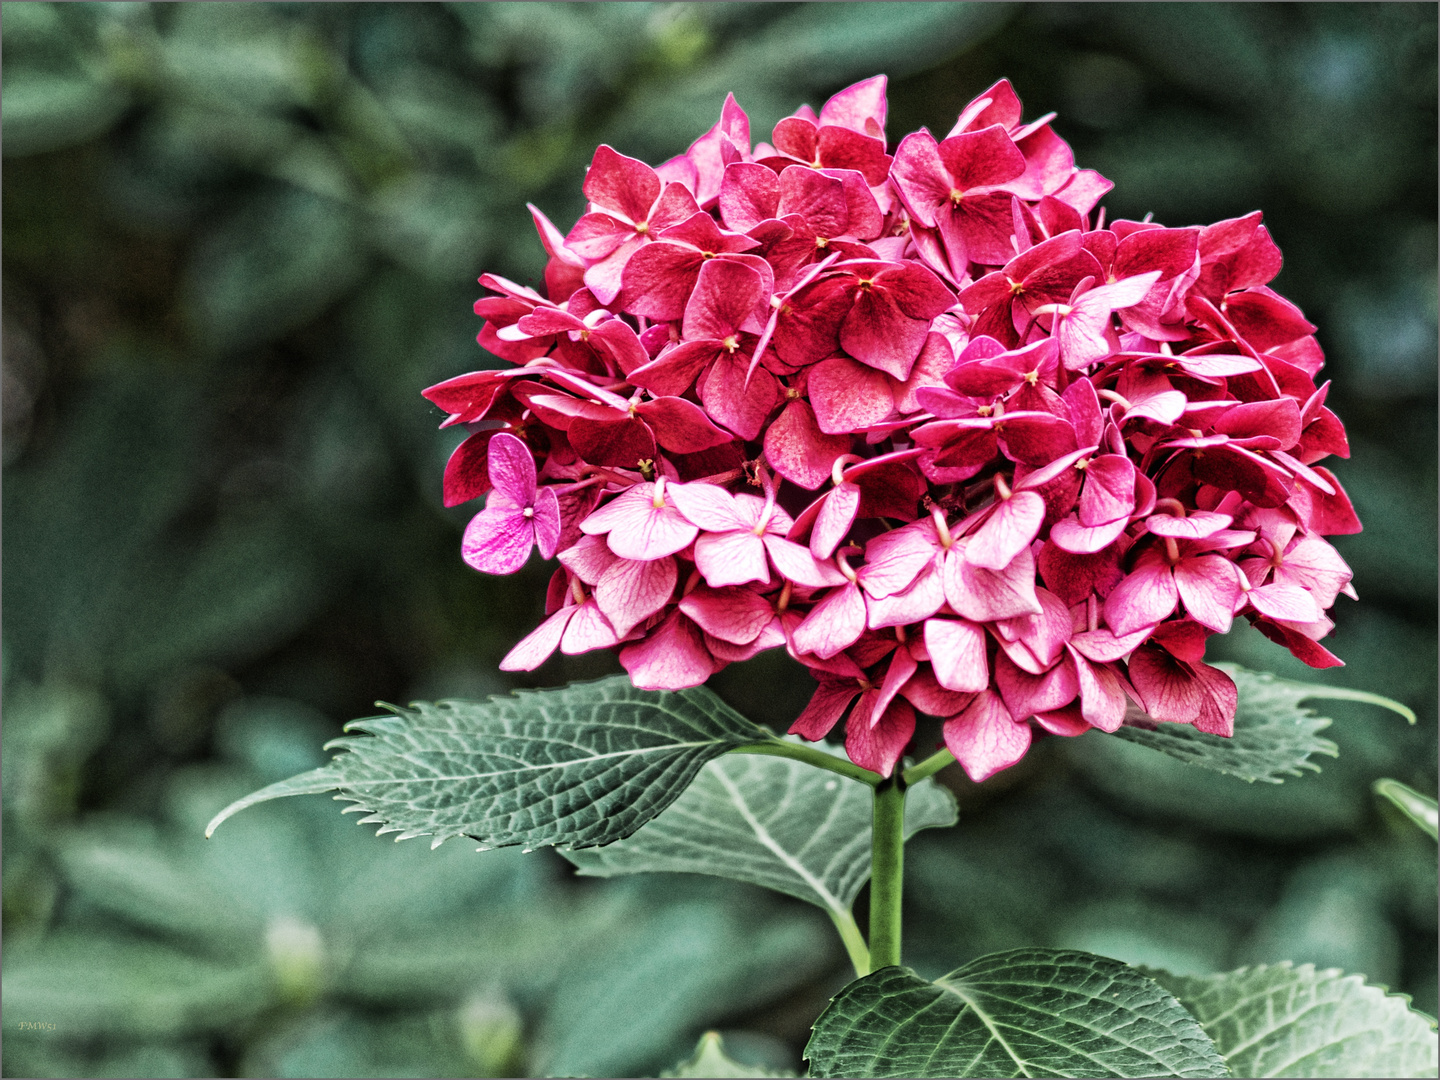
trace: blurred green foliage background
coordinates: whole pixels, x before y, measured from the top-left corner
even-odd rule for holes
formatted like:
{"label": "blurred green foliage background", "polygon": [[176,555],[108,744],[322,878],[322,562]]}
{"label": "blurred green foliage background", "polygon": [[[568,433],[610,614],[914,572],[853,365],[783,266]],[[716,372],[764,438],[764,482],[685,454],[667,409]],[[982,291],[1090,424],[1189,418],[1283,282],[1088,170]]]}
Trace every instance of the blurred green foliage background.
{"label": "blurred green foliage background", "polygon": [[[1436,6],[1429,4],[5,4],[3,8],[5,1073],[13,1076],[656,1074],[717,1025],[737,1058],[794,1068],[810,1022],[846,976],[827,924],[803,905],[703,878],[579,882],[557,857],[379,841],[317,797],[258,808],[202,841],[202,821],[233,795],[322,761],[319,745],[374,702],[504,691],[496,661],[539,617],[547,569],[534,562],[513,579],[484,578],[461,565],[458,538],[472,507],[441,507],[440,471],[458,436],[418,394],[425,385],[493,362],[474,343],[479,272],[537,282],[544,259],[524,206],[532,200],[565,228],[581,211],[580,178],[597,142],[659,162],[707,128],[733,89],[761,139],[792,108],[883,70],[891,75],[891,138],[923,124],[942,133],[972,95],[1008,75],[1033,116],[1053,110],[1079,161],[1115,180],[1108,213],[1195,225],[1261,208],[1287,259],[1276,285],[1317,323],[1355,454],[1337,467],[1367,528],[1338,542],[1363,600],[1338,607],[1333,647],[1350,665],[1316,677],[1400,697],[1422,714],[1420,726],[1340,703],[1327,710],[1342,754],[1318,776],[1253,788],[1097,735],[1041,743],[1021,765],[980,786],[946,773],[961,800],[961,825],[916,839],[908,865],[907,960],[931,976],[989,950],[1026,944],[1072,946],[1190,973],[1291,958],[1362,972],[1436,1010],[1435,848],[1369,793],[1382,775],[1433,793],[1436,783]],[[733,705],[782,729],[803,705],[812,681],[772,654],[713,681]],[[1276,646],[1237,632],[1220,657],[1294,676],[1308,674]],[[617,670],[608,656],[557,659],[524,682],[550,686]]]}

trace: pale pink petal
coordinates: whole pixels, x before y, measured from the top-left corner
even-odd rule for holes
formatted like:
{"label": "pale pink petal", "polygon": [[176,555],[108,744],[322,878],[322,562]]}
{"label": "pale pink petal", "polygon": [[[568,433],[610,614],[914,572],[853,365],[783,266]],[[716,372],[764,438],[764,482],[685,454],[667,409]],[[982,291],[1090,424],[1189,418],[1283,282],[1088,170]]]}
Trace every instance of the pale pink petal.
{"label": "pale pink petal", "polygon": [[965,560],[973,566],[991,570],[1002,570],[1023,550],[1027,549],[1038,533],[1045,516],[1045,502],[1041,496],[1032,491],[1021,491],[999,502],[994,511],[971,537],[965,552]]}
{"label": "pale pink petal", "polygon": [[1123,517],[1107,524],[1088,528],[1079,524],[1077,515],[1072,514],[1051,527],[1049,538],[1058,548],[1076,555],[1092,554],[1104,550],[1117,540],[1128,524],[1128,519]]}
{"label": "pale pink petal", "polygon": [[1274,583],[1299,586],[1311,593],[1322,608],[1329,608],[1341,592],[1349,588],[1353,572],[1330,543],[1312,534],[1297,539],[1283,554],[1281,565],[1275,570]]}
{"label": "pale pink petal", "polygon": [[1156,535],[1178,539],[1204,539],[1226,528],[1232,523],[1233,519],[1230,515],[1203,511],[1195,511],[1182,518],[1164,514],[1154,515],[1144,520],[1148,531]]}
{"label": "pale pink petal", "polygon": [[701,585],[681,600],[679,609],[692,619],[707,633],[731,644],[745,645],[754,641],[774,621],[774,611],[769,601],[754,590],[735,587],[708,588]]}
{"label": "pale pink petal", "polygon": [[999,643],[1019,666],[1037,675],[1052,666],[1059,657],[1072,632],[1072,617],[1069,609],[1060,598],[1047,590],[1036,587],[1036,596],[1041,608],[1040,613],[1000,621],[994,625],[999,632]]}
{"label": "pale pink petal", "polygon": [[805,618],[795,631],[793,644],[797,652],[816,655],[822,659],[828,659],[854,643],[865,630],[866,614],[864,596],[856,584],[848,582],[843,586],[832,590]]}
{"label": "pale pink petal", "polygon": [[853,716],[846,729],[846,753],[854,763],[888,777],[899,761],[915,731],[915,715],[909,703],[903,700],[893,700],[874,723],[857,723]]}
{"label": "pale pink petal", "polygon": [[610,550],[603,536],[582,536],[577,543],[559,554],[560,563],[586,584],[593,586],[598,582],[606,570],[618,560]]}
{"label": "pale pink petal", "polygon": [[1106,524],[1119,519],[1127,519],[1135,508],[1135,467],[1125,456],[1114,454],[1102,454],[1090,459],[1085,468],[1085,485],[1078,504],[1078,517],[1081,525],[1088,528]]}
{"label": "pale pink petal", "polygon": [[768,533],[763,538],[763,542],[778,573],[785,578],[807,588],[817,588],[840,585],[847,581],[842,573],[830,562],[817,562],[806,547]]}
{"label": "pale pink petal", "polygon": [[1103,627],[1071,637],[1068,644],[1084,656],[1097,663],[1108,663],[1124,658],[1149,637],[1153,627],[1146,626],[1128,635],[1116,636],[1110,629]]}
{"label": "pale pink petal", "polygon": [[982,628],[968,621],[937,618],[929,618],[924,625],[924,639],[936,677],[941,686],[953,691],[970,692],[984,690],[989,684],[989,674],[986,656],[986,636]]}
{"label": "pale pink petal", "polygon": [[697,567],[709,585],[716,588],[729,585],[739,585],[754,581],[769,584],[769,573],[763,540],[752,532],[731,531],[722,533],[701,533],[695,545],[695,559]]}
{"label": "pale pink petal", "polygon": [[705,648],[700,629],[689,619],[676,610],[641,641],[621,649],[619,659],[635,686],[641,689],[678,690],[702,684],[715,670],[715,661]]}
{"label": "pale pink petal", "polygon": [[1126,708],[1126,698],[1120,679],[1108,666],[1092,664],[1076,650],[1069,648],[1070,658],[1076,670],[1080,697],[1081,714],[1087,723],[1107,732],[1113,732],[1122,725]]}
{"label": "pale pink petal", "polygon": [[998,695],[989,689],[977,694],[965,710],[945,723],[943,731],[945,743],[972,781],[979,782],[1019,761],[1028,749],[1031,741],[1031,732],[1028,724],[1016,723]]}
{"label": "pale pink petal", "polygon": [[717,485],[703,482],[667,485],[667,493],[683,516],[692,523],[707,531],[718,532],[749,528],[751,523],[742,518],[736,508],[734,496]]}
{"label": "pale pink petal", "polygon": [[861,489],[855,484],[847,481],[841,483],[824,497],[812,531],[809,545],[811,553],[818,560],[828,559],[845,537],[854,521],[861,502]]}
{"label": "pale pink petal", "polygon": [[664,607],[671,597],[678,579],[678,572],[674,558],[665,557],[649,562],[618,559],[600,576],[594,592],[595,601],[620,638],[627,636],[634,627]]}
{"label": "pale pink petal", "polygon": [[[869,596],[877,598],[893,595],[910,587],[924,569],[935,560],[936,550],[925,534],[930,523],[924,521],[920,530],[909,527],[881,534],[866,545],[866,564],[858,571],[861,582]],[[933,528],[928,528],[929,533],[933,536]]]}
{"label": "pale pink petal", "polygon": [[1246,595],[1252,605],[1262,614],[1277,620],[1300,623],[1316,622],[1323,617],[1323,612],[1313,596],[1308,591],[1294,585],[1272,583],[1249,591]]}
{"label": "pale pink petal", "polygon": [[467,526],[462,539],[462,557],[467,564],[482,572],[493,574],[507,574],[517,572],[527,560],[534,540],[534,529],[521,510],[512,507],[494,497],[500,493],[497,488],[491,495],[490,503],[501,502],[499,507],[488,507],[474,516]]}
{"label": "pale pink petal", "polygon": [[608,533],[608,542],[612,551],[621,558],[648,561],[680,551],[694,540],[699,530],[680,514],[668,497],[659,508],[654,505],[655,484],[647,482],[635,485],[608,504],[590,515],[581,525],[582,531],[591,535]]}
{"label": "pale pink petal", "polygon": [[1004,570],[994,571],[972,566],[966,560],[958,542],[945,559],[942,575],[946,599],[958,615],[976,622],[989,622],[1030,613],[1038,613],[1042,610],[1035,589],[1035,565],[1033,556],[1027,547]]}
{"label": "pale pink petal", "polygon": [[942,580],[939,568],[932,562],[924,568],[911,586],[901,592],[882,598],[867,598],[868,624],[871,629],[911,624],[923,621],[936,613],[945,603]]}
{"label": "pale pink petal", "polygon": [[1223,634],[1229,631],[1240,591],[1234,564],[1220,555],[1204,555],[1182,559],[1173,569],[1174,581],[1187,614],[1196,621]]}
{"label": "pale pink petal", "polygon": [[1139,563],[1115,588],[1106,599],[1104,610],[1106,622],[1117,635],[1124,636],[1142,628],[1152,626],[1174,612],[1180,597],[1170,568],[1162,563]]}
{"label": "pale pink petal", "polygon": [[617,635],[594,600],[590,599],[572,608],[574,613],[563,633],[560,645],[561,652],[570,656],[601,648],[609,648],[618,642]]}
{"label": "pale pink petal", "polygon": [[535,669],[545,662],[559,646],[566,627],[579,608],[570,605],[557,611],[511,649],[500,662],[499,669],[507,671],[526,671]]}

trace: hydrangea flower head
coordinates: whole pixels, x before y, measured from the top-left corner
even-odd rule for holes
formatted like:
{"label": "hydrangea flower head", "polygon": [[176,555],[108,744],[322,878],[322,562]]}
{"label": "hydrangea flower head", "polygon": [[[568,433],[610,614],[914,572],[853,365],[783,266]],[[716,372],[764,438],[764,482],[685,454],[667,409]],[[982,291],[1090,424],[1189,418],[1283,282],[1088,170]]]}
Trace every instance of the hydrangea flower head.
{"label": "hydrangea flower head", "polygon": [[1348,497],[1321,460],[1349,454],[1343,427],[1326,405],[1315,326],[1269,286],[1282,260],[1258,213],[1203,227],[1104,219],[1105,178],[1078,167],[1046,117],[1026,124],[1014,89],[1003,80],[969,104],[943,140],[923,131],[887,142],[884,77],[874,77],[779,122],[768,143],[751,144],[748,119],[732,96],[715,125],[683,154],[655,167],[600,146],[582,183],[588,210],[566,234],[531,207],[548,258],[543,292],[486,274],[479,343],[512,367],[464,374],[424,392],[470,434],[445,470],[447,506],[490,494],[464,533],[463,558],[484,573],[513,573],[535,548],[559,561],[547,593],[547,619],[501,661],[506,670],[532,670],[553,653],[615,647],[635,686],[668,690],[697,685],[725,666],[778,647],[811,670],[818,688],[791,731],[820,740],[844,718],[846,751],[856,763],[889,776],[914,736],[917,712],[942,718],[945,743],[977,782],[1021,760],[1033,738],[1162,721],[1230,735],[1237,702],[1234,683],[1204,661],[1205,639],[1243,617],[1312,667],[1341,663],[1322,644],[1338,594],[1354,595],[1349,568],[1322,536],[1360,531]]}

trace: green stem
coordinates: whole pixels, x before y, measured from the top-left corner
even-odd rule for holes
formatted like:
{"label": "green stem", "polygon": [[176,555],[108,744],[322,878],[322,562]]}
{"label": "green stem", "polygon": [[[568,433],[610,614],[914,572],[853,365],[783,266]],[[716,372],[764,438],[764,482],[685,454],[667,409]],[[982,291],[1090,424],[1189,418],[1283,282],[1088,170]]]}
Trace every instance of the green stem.
{"label": "green stem", "polygon": [[865,940],[851,912],[826,908],[838,931],[847,951],[858,978],[863,977],[869,973],[870,956]]}
{"label": "green stem", "polygon": [[767,755],[792,758],[874,786],[881,783],[882,777],[876,773],[833,755],[811,747],[774,739],[770,741],[735,747],[730,753]]}
{"label": "green stem", "polygon": [[900,964],[902,924],[901,912],[904,844],[903,825],[906,780],[897,774],[881,782],[875,789],[873,808],[872,863],[870,901],[870,970]]}
{"label": "green stem", "polygon": [[904,772],[904,781],[907,786],[911,786],[941,770],[956,760],[951,752],[947,749],[942,749]]}

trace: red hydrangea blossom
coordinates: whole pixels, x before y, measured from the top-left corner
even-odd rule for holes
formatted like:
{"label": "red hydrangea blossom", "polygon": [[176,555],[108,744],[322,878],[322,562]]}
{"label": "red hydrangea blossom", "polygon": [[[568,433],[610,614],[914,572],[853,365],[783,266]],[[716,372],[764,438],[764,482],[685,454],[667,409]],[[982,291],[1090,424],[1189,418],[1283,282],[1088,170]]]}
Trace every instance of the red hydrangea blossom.
{"label": "red hydrangea blossom", "polygon": [[942,718],[945,743],[977,782],[1021,759],[1036,733],[1070,736],[1146,718],[1229,736],[1237,703],[1234,683],[1204,661],[1205,639],[1243,617],[1312,667],[1341,663],[1321,644],[1337,594],[1353,595],[1350,569],[1322,536],[1360,530],[1348,497],[1320,460],[1349,454],[1344,431],[1315,382],[1324,357],[1302,312],[1268,287],[1282,261],[1258,213],[1200,228],[1107,219],[1097,203],[1112,185],[1076,163],[1045,118],[1025,125],[1011,84],[1002,80],[967,107],[944,140],[923,130],[887,143],[884,77],[874,77],[778,123],[770,143],[751,146],[748,117],[730,97],[718,123],[683,154],[654,168],[602,145],[583,180],[589,211],[565,234],[532,207],[548,261],[541,292],[486,274],[479,344],[514,367],[463,374],[424,392],[470,434],[444,474],[447,506],[490,494],[465,532],[464,559],[486,573],[517,571],[533,546],[559,559],[547,596],[548,618],[501,661],[506,670],[531,670],[554,653],[614,647],[637,687],[678,690],[765,649],[785,648],[819,683],[792,731],[819,740],[846,718],[846,751],[857,764],[890,775],[915,733],[916,711]]}

